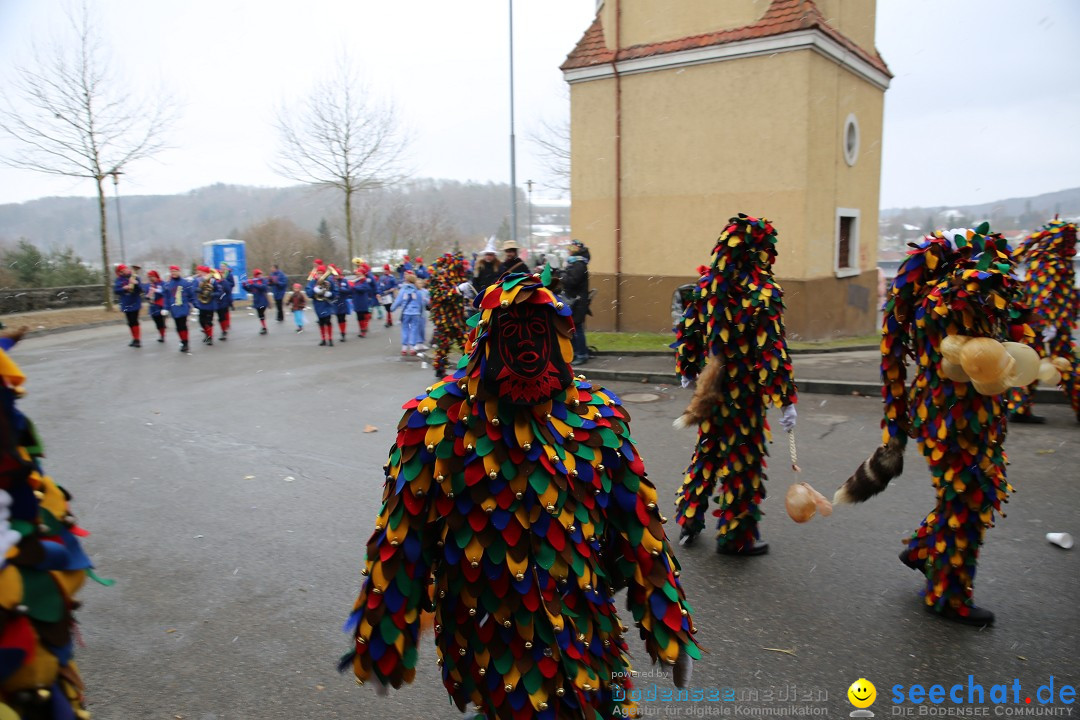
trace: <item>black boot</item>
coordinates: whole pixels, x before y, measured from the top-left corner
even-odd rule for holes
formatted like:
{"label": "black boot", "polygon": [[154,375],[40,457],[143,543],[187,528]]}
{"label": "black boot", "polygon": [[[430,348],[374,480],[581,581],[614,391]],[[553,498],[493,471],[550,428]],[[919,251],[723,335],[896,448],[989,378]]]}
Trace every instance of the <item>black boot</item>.
{"label": "black boot", "polygon": [[185,341],[181,343],[179,351],[183,353],[185,353],[189,352],[189,343]]}
{"label": "black boot", "polygon": [[717,553],[725,555],[744,556],[754,556],[763,555],[768,553],[768,543],[757,542],[749,546],[739,549],[732,543],[717,544]]}
{"label": "black boot", "polygon": [[1022,424],[1045,424],[1046,421],[1045,417],[1032,414],[1023,414],[1014,412],[1009,414],[1009,421],[1012,422]]}
{"label": "black boot", "polygon": [[986,627],[994,624],[994,613],[986,609],[974,606],[969,606],[967,615],[963,615],[949,607],[943,611],[938,611],[932,606],[926,605],[926,610],[945,619],[962,624],[979,627]]}
{"label": "black boot", "polygon": [[268,332],[267,328],[263,327],[260,331],[260,335],[264,335],[268,334]]}
{"label": "black boot", "polygon": [[131,347],[137,348],[141,348],[141,341],[137,339],[131,343]]}
{"label": "black boot", "polygon": [[330,339],[328,339],[327,344],[329,347],[333,347],[334,344],[332,338]]}
{"label": "black boot", "polygon": [[219,336],[219,341],[227,341],[227,332],[223,331],[220,337]]}
{"label": "black boot", "polygon": [[320,341],[319,346],[324,347],[327,345],[327,341],[324,339]]}
{"label": "black boot", "polygon": [[165,338],[162,336],[157,339],[157,342],[162,343],[166,342],[165,341]]}
{"label": "black boot", "polygon": [[346,342],[346,335],[343,333],[342,333],[340,338],[340,342]]}
{"label": "black boot", "polygon": [[909,550],[905,548],[899,553],[899,559],[902,563],[910,568],[919,572],[925,572],[925,560],[923,559],[912,558]]}

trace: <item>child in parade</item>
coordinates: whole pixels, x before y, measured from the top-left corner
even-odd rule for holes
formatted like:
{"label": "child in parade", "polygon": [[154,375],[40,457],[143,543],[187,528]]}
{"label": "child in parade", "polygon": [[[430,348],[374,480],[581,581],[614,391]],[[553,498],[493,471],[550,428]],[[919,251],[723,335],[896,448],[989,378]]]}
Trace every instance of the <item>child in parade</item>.
{"label": "child in parade", "polygon": [[402,355],[415,356],[421,340],[419,333],[420,321],[424,306],[424,296],[422,292],[416,285],[416,275],[410,271],[404,273],[400,292],[389,309],[390,313],[401,308]]}
{"label": "child in parade", "polygon": [[296,327],[296,333],[302,333],[304,324],[304,311],[307,305],[307,297],[300,283],[294,283],[292,292],[288,300],[288,304],[293,316]]}

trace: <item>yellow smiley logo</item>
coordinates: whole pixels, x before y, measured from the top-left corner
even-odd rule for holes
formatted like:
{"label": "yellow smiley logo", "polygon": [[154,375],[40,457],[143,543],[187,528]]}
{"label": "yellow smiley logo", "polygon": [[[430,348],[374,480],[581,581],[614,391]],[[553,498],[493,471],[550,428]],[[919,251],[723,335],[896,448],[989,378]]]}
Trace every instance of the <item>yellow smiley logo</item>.
{"label": "yellow smiley logo", "polygon": [[849,700],[854,707],[862,709],[867,708],[873,704],[876,698],[876,689],[874,685],[864,678],[860,678],[849,687],[847,694]]}

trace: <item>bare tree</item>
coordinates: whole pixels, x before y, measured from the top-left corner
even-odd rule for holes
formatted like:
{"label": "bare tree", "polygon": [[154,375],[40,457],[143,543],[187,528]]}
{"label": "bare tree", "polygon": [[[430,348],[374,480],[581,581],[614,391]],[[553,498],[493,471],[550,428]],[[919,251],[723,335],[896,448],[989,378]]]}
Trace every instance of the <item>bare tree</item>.
{"label": "bare tree", "polygon": [[317,83],[303,101],[277,111],[276,125],[281,137],[281,147],[275,169],[279,174],[302,183],[339,190],[343,195],[347,252],[353,258],[355,247],[353,228],[353,196],[359,192],[390,186],[404,179],[406,175],[401,164],[408,138],[398,125],[393,105],[376,100],[361,81],[347,58],[338,61],[335,73],[324,81]]}
{"label": "bare tree", "polygon": [[56,175],[94,179],[97,188],[105,306],[112,310],[111,279],[106,221],[105,177],[120,175],[131,162],[151,156],[164,147],[163,136],[174,116],[172,101],[162,94],[150,99],[136,98],[113,72],[99,33],[85,4],[67,13],[66,39],[57,39],[44,49],[34,47],[32,64],[17,68],[12,86],[19,103],[13,102],[7,93],[3,94],[3,109],[0,113],[0,132],[18,142],[18,149],[0,160],[12,167]]}
{"label": "bare tree", "polygon": [[570,126],[569,119],[565,118],[555,121],[545,120],[541,122],[541,129],[531,134],[529,139],[538,149],[541,160],[551,177],[550,187],[567,192],[570,192],[571,163]]}

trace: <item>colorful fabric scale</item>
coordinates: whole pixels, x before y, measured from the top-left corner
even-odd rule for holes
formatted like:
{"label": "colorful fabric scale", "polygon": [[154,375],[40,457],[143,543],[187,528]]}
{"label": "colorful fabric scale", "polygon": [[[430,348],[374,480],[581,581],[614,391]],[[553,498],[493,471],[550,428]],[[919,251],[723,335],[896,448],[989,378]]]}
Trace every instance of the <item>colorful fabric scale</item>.
{"label": "colorful fabric scale", "polygon": [[680,571],[665,534],[655,492],[629,432],[629,416],[616,396],[577,377],[551,392],[547,400],[531,403],[486,381],[487,374],[502,378],[496,359],[499,329],[509,336],[515,311],[523,311],[532,323],[540,317],[553,334],[557,365],[572,359],[570,310],[534,275],[514,274],[503,277],[474,302],[481,312],[468,321],[472,328],[459,369],[407,404],[386,469],[384,503],[368,545],[362,588],[346,628],[355,631],[355,649],[342,659],[342,670],[351,666],[358,680],[398,687],[414,679],[422,612],[435,611],[434,632],[443,681],[454,703],[463,711],[469,702],[486,718],[607,718],[632,709],[625,692],[630,667],[624,633],[612,596],[627,587],[627,602],[652,660],[673,663],[682,652],[699,658],[689,608],[678,578]]}
{"label": "colorful fabric scale", "polygon": [[93,578],[92,564],[77,539],[88,534],[77,526],[67,504],[71,496],[42,471],[40,463],[44,453],[32,422],[17,409],[14,401],[22,394],[25,377],[4,350],[0,352],[0,489],[10,496],[10,529],[18,534],[0,565],[0,717],[13,711],[16,716],[54,720],[91,717],[84,707],[83,683],[73,657],[75,595],[89,574]]}
{"label": "colorful fabric scale", "polygon": [[433,365],[436,376],[441,378],[447,370],[447,358],[452,348],[456,347],[464,349],[467,333],[465,324],[464,299],[457,287],[467,279],[464,267],[464,258],[460,253],[454,254],[447,253],[436,260],[433,266],[434,271],[430,281],[431,306],[430,315],[434,328],[432,345],[434,354]]}
{"label": "colorful fabric scale", "polygon": [[[952,334],[1026,342],[1032,338],[1013,273],[1013,260],[1006,240],[983,225],[960,234],[937,232],[912,249],[891,284],[885,308],[881,343],[884,408],[883,443],[895,440],[903,445],[913,436],[928,463],[937,497],[936,505],[907,542],[909,560],[924,567],[926,578],[925,602],[936,611],[967,615],[971,606],[977,559],[984,533],[1012,489],[1006,481],[1006,456],[1003,450],[1006,428],[1003,396],[981,396],[969,382],[955,382],[944,377],[940,341]],[[906,362],[910,357],[915,365],[915,376],[908,383]]]}
{"label": "colorful fabric scale", "polygon": [[718,507],[712,514],[718,518],[717,546],[732,544],[738,550],[751,546],[759,537],[760,506],[765,497],[766,442],[772,439],[766,419],[766,407],[771,404],[777,407],[795,402],[797,393],[787,349],[783,317],[783,292],[771,273],[776,254],[776,233],[769,221],[740,214],[730,220],[714,246],[710,263],[699,280],[676,331],[676,371],[681,377],[694,381],[708,363],[724,363],[716,381],[723,385],[715,394],[720,398],[710,418],[700,423],[696,448],[676,497],[676,517],[685,534],[694,535],[702,530],[714,488],[719,482]]}
{"label": "colorful fabric scale", "polygon": [[[1074,259],[1076,255],[1077,224],[1055,219],[1030,236],[1015,250],[1014,257],[1018,264],[1027,264],[1027,275],[1022,284],[1025,303],[1031,310],[1031,325],[1035,335],[1034,347],[1041,357],[1058,357],[1066,359],[1070,365],[1062,371],[1061,386],[1069,399],[1074,412],[1080,421],[1080,370],[1072,334],[1080,314],[1080,290],[1076,286]],[[1009,409],[1018,414],[1031,415],[1031,398],[1037,383],[1027,388],[1015,388],[1009,394]],[[1049,341],[1044,341],[1043,332],[1051,328]]]}

